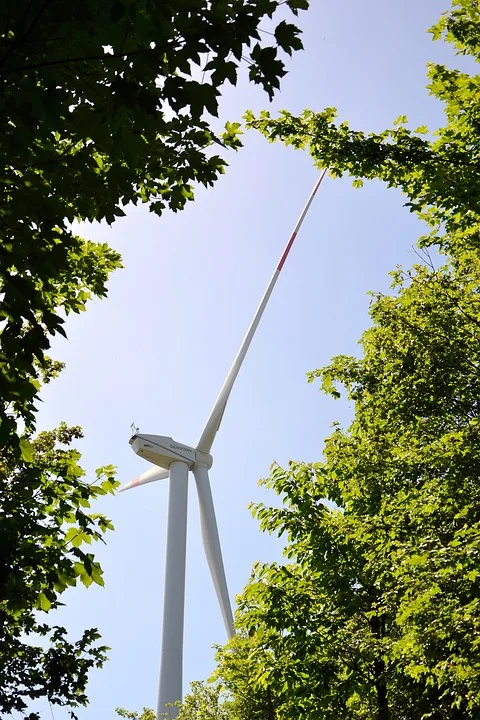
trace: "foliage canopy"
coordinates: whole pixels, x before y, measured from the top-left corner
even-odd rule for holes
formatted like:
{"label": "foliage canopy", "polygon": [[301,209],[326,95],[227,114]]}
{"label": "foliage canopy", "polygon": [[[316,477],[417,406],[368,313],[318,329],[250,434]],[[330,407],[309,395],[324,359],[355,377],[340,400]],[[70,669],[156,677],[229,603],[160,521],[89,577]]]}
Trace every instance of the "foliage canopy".
{"label": "foliage canopy", "polygon": [[29,701],[45,696],[54,704],[74,706],[86,703],[85,689],[90,668],[102,665],[106,658],[106,648],[97,642],[100,637],[96,629],[88,629],[76,643],[69,640],[65,628],[47,624],[42,617],[44,613],[61,605],[60,596],[69,587],[75,586],[79,580],[87,587],[93,582],[103,586],[102,570],[94,555],[84,548],[102,539],[105,532],[113,527],[104,515],[90,512],[90,504],[97,498],[113,491],[116,485],[113,467],[99,468],[96,483],[88,484],[82,479],[85,473],[79,465],[80,453],[69,445],[81,436],[81,428],[63,425],[53,431],[43,432],[30,441],[22,440],[23,459],[18,460],[13,451],[4,450],[0,465],[0,524],[2,531],[2,542],[0,550],[0,706],[2,713],[25,712]]}
{"label": "foliage canopy", "polygon": [[[0,555],[0,712],[25,711],[29,700],[45,695],[53,704],[85,705],[88,668],[104,663],[105,653],[96,630],[87,630],[79,641],[70,643],[64,629],[41,622],[42,613],[58,607],[61,593],[77,582],[103,584],[100,565],[82,546],[101,539],[110,524],[107,518],[89,511],[90,502],[115,488],[111,466],[98,470],[98,483],[86,484],[72,442],[81,436],[81,429],[62,426],[35,438],[36,406],[41,389],[62,367],[47,356],[53,335],[64,332],[65,314],[83,311],[90,296],[105,297],[108,275],[120,265],[120,256],[109,247],[80,238],[71,227],[75,221],[105,221],[111,224],[129,203],[148,203],[152,211],[179,210],[193,197],[194,184],[212,185],[227,164],[213,149],[239,148],[239,123],[229,123],[218,133],[213,126],[221,90],[227,81],[235,85],[241,64],[248,65],[249,78],[272,96],[286,70],[280,56],[302,48],[298,29],[286,20],[308,6],[307,0],[90,0],[66,3],[60,0],[6,0],[0,4],[0,146],[1,168],[0,227],[0,524],[2,536]],[[260,35],[263,20],[274,34]],[[282,19],[274,14],[283,5]]]}

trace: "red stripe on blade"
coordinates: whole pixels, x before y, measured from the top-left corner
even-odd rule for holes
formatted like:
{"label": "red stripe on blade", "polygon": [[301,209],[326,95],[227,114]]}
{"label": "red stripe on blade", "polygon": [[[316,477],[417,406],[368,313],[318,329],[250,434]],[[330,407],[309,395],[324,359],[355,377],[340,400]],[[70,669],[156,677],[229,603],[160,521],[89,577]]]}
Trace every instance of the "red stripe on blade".
{"label": "red stripe on blade", "polygon": [[281,271],[289,253],[297,234],[296,232],[293,232],[287,245],[284,251],[279,263],[277,267],[277,271]]}

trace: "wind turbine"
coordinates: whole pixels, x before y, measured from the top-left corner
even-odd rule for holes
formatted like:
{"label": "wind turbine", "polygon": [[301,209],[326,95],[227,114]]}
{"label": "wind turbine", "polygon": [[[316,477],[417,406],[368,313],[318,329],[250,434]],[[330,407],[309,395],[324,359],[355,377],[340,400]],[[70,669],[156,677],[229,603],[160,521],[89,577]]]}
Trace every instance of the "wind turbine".
{"label": "wind turbine", "polygon": [[175,717],[179,709],[172,705],[182,697],[183,643],[184,619],[188,480],[189,472],[193,471],[198,495],[202,538],[207,560],[228,636],[234,635],[233,618],[226,580],[208,472],[213,462],[211,449],[235,381],[274,287],[305,217],[327,171],[323,170],[305,205],[273,274],[218,396],[195,449],[170,437],[139,433],[135,428],[130,443],[135,453],[151,462],[154,466],[120,489],[122,491],[169,477],[166,557],[159,690],[158,694],[157,717]]}

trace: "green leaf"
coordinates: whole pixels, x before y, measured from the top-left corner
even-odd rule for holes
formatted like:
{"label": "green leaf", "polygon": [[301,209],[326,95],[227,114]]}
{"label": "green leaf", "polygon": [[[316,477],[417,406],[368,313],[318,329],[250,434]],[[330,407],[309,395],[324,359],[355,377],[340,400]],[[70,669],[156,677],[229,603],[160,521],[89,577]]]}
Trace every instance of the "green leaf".
{"label": "green leaf", "polygon": [[33,447],[31,442],[27,438],[23,437],[19,439],[19,444],[22,457],[23,460],[28,463],[33,463]]}
{"label": "green leaf", "polygon": [[44,593],[39,593],[37,600],[37,608],[46,612],[50,610],[51,606],[51,603]]}
{"label": "green leaf", "polygon": [[303,44],[298,36],[300,32],[297,27],[283,20],[282,20],[275,29],[275,38],[279,46],[291,56],[293,50],[297,51],[303,49]]}
{"label": "green leaf", "polygon": [[78,547],[82,544],[84,535],[77,527],[69,528],[65,535],[65,544],[69,544],[73,547]]}

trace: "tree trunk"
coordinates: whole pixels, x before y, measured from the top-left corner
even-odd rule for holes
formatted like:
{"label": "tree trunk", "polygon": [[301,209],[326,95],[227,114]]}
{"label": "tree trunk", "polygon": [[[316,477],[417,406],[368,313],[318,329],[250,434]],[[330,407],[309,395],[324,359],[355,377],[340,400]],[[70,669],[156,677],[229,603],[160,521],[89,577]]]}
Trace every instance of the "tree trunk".
{"label": "tree trunk", "polygon": [[[385,672],[386,668],[383,659],[380,657],[375,659],[373,666],[375,681],[375,685],[377,697],[377,706],[378,710],[377,717],[378,720],[390,720],[390,715],[387,697],[387,686]],[[375,636],[380,639],[385,635],[385,625],[384,618],[374,617],[370,621],[370,627]]]}
{"label": "tree trunk", "polygon": [[378,720],[390,720],[390,716],[387,698],[387,684],[384,676],[385,670],[385,663],[381,660],[376,660],[374,664],[375,683],[377,696],[378,716],[377,714]]}
{"label": "tree trunk", "polygon": [[268,714],[268,720],[275,720],[275,716],[276,716],[274,705],[272,701],[272,697],[270,688],[267,688],[267,692]]}

